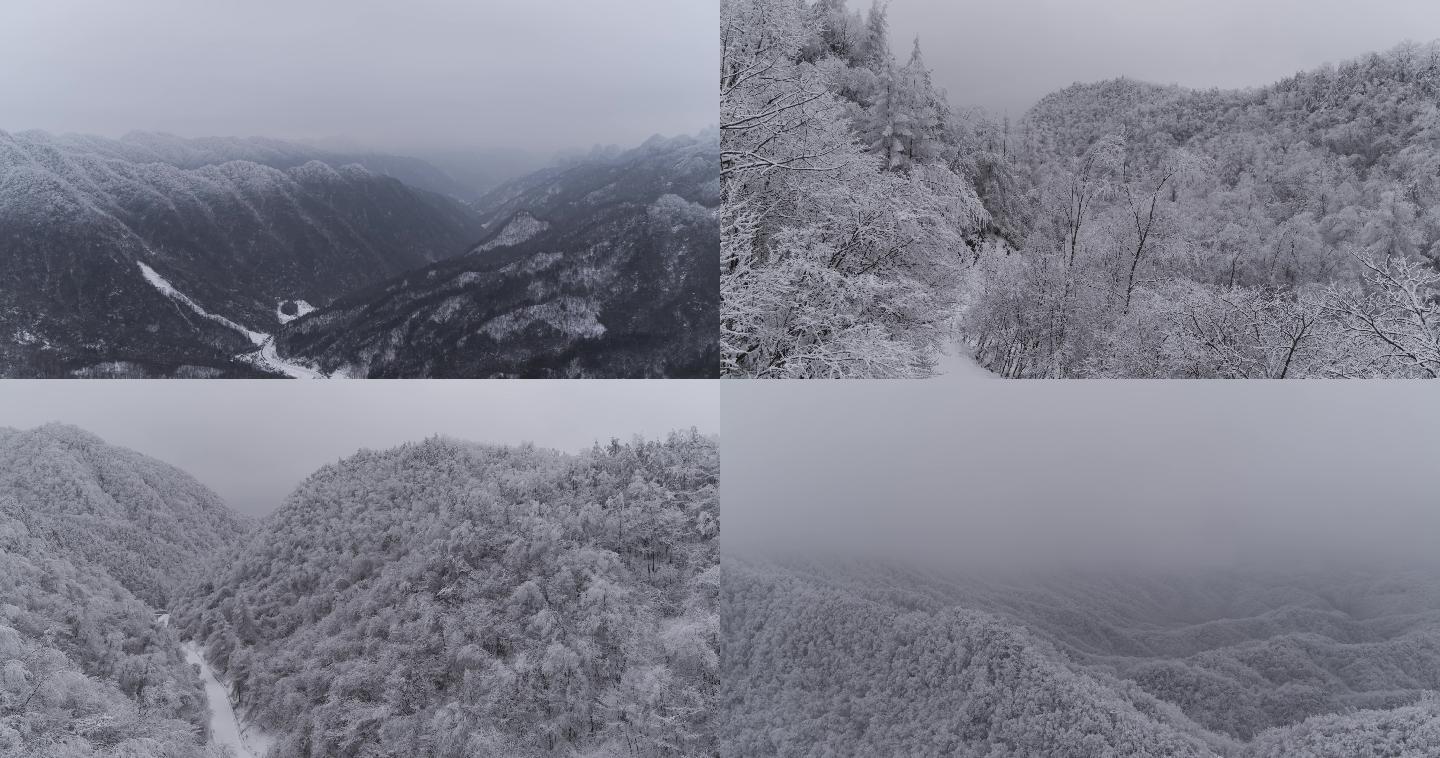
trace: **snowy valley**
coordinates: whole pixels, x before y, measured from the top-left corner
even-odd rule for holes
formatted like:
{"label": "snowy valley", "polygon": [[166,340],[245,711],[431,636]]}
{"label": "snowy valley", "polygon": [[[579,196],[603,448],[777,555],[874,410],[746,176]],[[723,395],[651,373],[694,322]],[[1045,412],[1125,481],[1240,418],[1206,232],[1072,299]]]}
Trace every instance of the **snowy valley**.
{"label": "snowy valley", "polygon": [[718,190],[713,165],[718,139],[712,134],[651,140],[635,150],[578,158],[476,193],[418,158],[343,153],[269,139],[191,139],[137,132],[118,139],[29,131],[0,134],[0,238],[9,262],[6,284],[0,287],[0,377],[272,377],[711,376],[716,374],[714,253]]}
{"label": "snowy valley", "polygon": [[314,473],[271,515],[258,521],[240,520],[219,498],[183,472],[72,427],[54,425],[0,433],[0,756],[98,756],[281,758],[323,755],[705,755],[715,751],[714,697],[718,686],[718,441],[691,431],[567,454],[530,446],[502,447],[437,438],[384,451],[363,451]]}

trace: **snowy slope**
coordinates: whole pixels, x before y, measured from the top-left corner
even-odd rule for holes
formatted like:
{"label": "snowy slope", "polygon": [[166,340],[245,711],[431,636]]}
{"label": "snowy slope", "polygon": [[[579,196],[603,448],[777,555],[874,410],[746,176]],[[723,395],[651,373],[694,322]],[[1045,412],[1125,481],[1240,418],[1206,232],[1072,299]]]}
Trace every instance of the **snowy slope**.
{"label": "snowy slope", "polygon": [[[187,307],[198,315],[234,330],[245,336],[259,351],[240,354],[237,358],[254,364],[259,368],[294,378],[307,379],[323,379],[329,376],[306,365],[279,357],[272,335],[249,329],[224,317],[210,313],[191,298],[178,290],[166,279],[144,263],[136,261],[144,276],[157,290]],[[300,311],[301,315],[314,309],[307,302],[299,301],[302,305]],[[281,314],[282,321],[287,319]]]}
{"label": "snowy slope", "polygon": [[456,200],[426,192],[355,164],[336,165],[306,156],[302,148],[264,141],[189,141],[136,134],[125,140],[0,131],[0,239],[4,239],[5,277],[0,282],[0,376],[31,377],[89,376],[262,377],[252,361],[234,360],[251,337],[188,306],[179,309],[139,261],[209,313],[261,333],[271,333],[285,321],[277,303],[306,301],[320,307],[346,294],[469,250],[484,233],[480,217]]}
{"label": "snowy slope", "polygon": [[719,141],[713,134],[696,137],[656,138],[617,157],[540,173],[504,191],[505,200],[489,214],[494,232],[467,255],[449,259],[334,301],[281,327],[276,335],[281,352],[310,359],[321,369],[377,378],[516,377],[579,378],[706,377],[718,374],[718,184],[715,165]]}

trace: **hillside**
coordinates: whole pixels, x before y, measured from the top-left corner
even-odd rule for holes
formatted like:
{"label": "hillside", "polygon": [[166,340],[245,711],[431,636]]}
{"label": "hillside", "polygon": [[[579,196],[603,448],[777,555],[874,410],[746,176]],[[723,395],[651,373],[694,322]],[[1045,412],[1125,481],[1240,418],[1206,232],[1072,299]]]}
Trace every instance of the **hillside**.
{"label": "hillside", "polygon": [[192,758],[211,755],[205,745],[206,700],[173,632],[156,623],[156,615],[179,583],[190,581],[210,555],[231,545],[241,534],[240,522],[214,495],[182,472],[71,427],[52,425],[28,431],[0,430],[0,754],[40,758],[134,755]]}
{"label": "hillside", "polygon": [[1213,731],[1247,741],[1269,728],[1290,726],[1312,716],[1409,705],[1440,689],[1440,584],[1427,574],[1353,572],[1333,575],[1244,571],[1214,572],[1198,576],[1076,576],[1018,585],[971,582],[923,583],[932,597],[1012,618],[1053,642],[1073,660],[1114,673],[1156,697],[1179,706],[1189,717]]}
{"label": "hillside", "polygon": [[203,757],[206,700],[172,632],[156,626],[154,609],[94,566],[60,557],[47,541],[35,538],[21,522],[0,512],[0,755],[45,758],[129,755]]}
{"label": "hillside", "polygon": [[1074,85],[1043,98],[1015,125],[960,106],[967,93],[939,90],[918,40],[892,48],[886,4],[852,10],[845,0],[725,0],[721,3],[722,257],[722,371],[728,375],[780,378],[932,377],[950,345],[961,339],[982,368],[1006,378],[1313,378],[1440,377],[1440,100],[1440,43],[1406,45],[1246,91],[1192,90],[1125,79]]}
{"label": "hillside", "polygon": [[[119,140],[38,132],[0,133],[0,245],[8,252],[7,284],[0,288],[0,374],[11,376],[125,375],[130,376],[258,376],[283,372],[256,352],[268,335],[308,305],[321,305],[359,288],[464,251],[482,234],[479,218],[458,201],[418,189],[354,163],[335,166],[339,156],[266,140],[186,140],[160,135],[135,134]],[[369,164],[419,182],[423,167],[397,171],[394,161],[371,157]]]}
{"label": "hillside", "polygon": [[54,555],[97,569],[155,608],[166,608],[180,582],[217,551],[233,543],[245,529],[240,520],[219,497],[183,471],[125,448],[109,445],[97,437],[76,427],[52,424],[25,431],[0,428],[0,512],[24,525],[30,535],[46,544]]}
{"label": "hillside", "polygon": [[1140,755],[1213,756],[1203,733],[1175,709],[1112,677],[1072,666],[1050,645],[993,615],[961,608],[919,607],[895,598],[877,601],[813,576],[759,568],[727,558],[722,585],[724,687],[721,701],[730,720],[732,737],[723,748],[726,756],[881,755],[933,756],[956,755],[1136,756]]}
{"label": "hillside", "polygon": [[260,726],[278,736],[272,756],[336,755],[523,756],[586,754],[702,755],[717,749],[712,716],[718,673],[718,462],[716,441],[686,432],[660,442],[613,443],[575,456],[529,447],[501,448],[437,439],[385,451],[364,451],[315,473],[263,524],[255,538],[226,557],[223,569],[177,605],[175,624],[204,645],[208,659],[232,680],[239,703]]}
{"label": "hillside", "polygon": [[1435,376],[1440,367],[1440,331],[1435,330],[1435,299],[1440,283],[1440,43],[1403,46],[1245,91],[1193,90],[1122,79],[1071,87],[1043,98],[1018,125],[1011,209],[1021,259],[984,261],[975,279],[965,327],[987,367],[1010,376],[1147,376],[1180,377]]}
{"label": "hillside", "polygon": [[474,194],[475,190],[429,162],[413,157],[327,147],[261,137],[218,137],[184,138],[169,134],[152,132],[131,132],[116,140],[69,133],[56,135],[37,131],[27,131],[20,136],[64,148],[69,148],[131,163],[162,163],[185,169],[194,169],[234,162],[247,162],[282,170],[298,167],[315,160],[338,170],[348,165],[358,165],[373,173],[392,177],[414,188],[463,200]]}
{"label": "hillside", "polygon": [[949,755],[957,748],[981,754],[1113,755],[1340,756],[1391,744],[1389,755],[1421,758],[1440,745],[1432,714],[1440,685],[1440,592],[1432,574],[1350,572],[1330,575],[1235,571],[1188,576],[1073,575],[1064,577],[955,578],[889,566],[776,567],[727,560],[724,583],[726,707],[738,716],[742,741],[734,755],[822,754],[826,744],[837,754]]}
{"label": "hillside", "polygon": [[543,170],[506,184],[478,203],[489,221],[486,235],[464,256],[437,263],[344,298],[286,325],[276,339],[281,352],[330,372],[369,377],[708,377],[718,373],[716,302],[718,284],[713,262],[718,247],[716,141],[714,135],[652,139],[639,148],[616,155]]}

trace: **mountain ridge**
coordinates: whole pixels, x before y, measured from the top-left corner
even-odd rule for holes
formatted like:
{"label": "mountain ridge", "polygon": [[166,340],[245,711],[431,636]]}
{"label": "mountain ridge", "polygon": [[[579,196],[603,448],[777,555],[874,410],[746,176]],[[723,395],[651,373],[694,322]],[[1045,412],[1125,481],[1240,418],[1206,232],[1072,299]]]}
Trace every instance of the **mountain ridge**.
{"label": "mountain ridge", "polygon": [[256,348],[248,338],[217,324],[199,321],[149,284],[136,263],[144,263],[205,309],[260,333],[279,326],[277,307],[299,299],[320,304],[379,279],[462,252],[482,234],[479,219],[464,205],[353,165],[330,166],[309,158],[282,169],[225,155],[161,155],[100,138],[57,139],[49,135],[0,133],[0,243],[9,255],[10,283],[0,289],[0,356],[5,374],[16,376],[86,375],[114,366],[131,375],[260,376],[271,372],[240,357]]}
{"label": "mountain ridge", "polygon": [[[718,245],[718,181],[712,161],[718,150],[717,137],[654,138],[617,156],[545,170],[503,186],[487,212],[488,232],[469,252],[355,293],[283,326],[276,341],[284,354],[306,359],[324,370],[364,376],[703,377],[718,374],[716,303],[719,279],[706,255]],[[536,222],[507,237],[524,218]]]}

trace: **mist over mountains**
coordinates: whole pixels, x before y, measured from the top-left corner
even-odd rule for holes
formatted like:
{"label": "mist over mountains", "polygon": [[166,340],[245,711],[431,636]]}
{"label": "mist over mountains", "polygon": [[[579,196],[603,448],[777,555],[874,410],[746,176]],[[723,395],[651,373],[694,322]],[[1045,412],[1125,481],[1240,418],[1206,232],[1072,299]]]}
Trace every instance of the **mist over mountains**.
{"label": "mist over mountains", "polygon": [[1280,756],[1342,758],[1383,749],[1389,755],[1420,758],[1439,750],[1440,609],[1436,574],[1272,573],[1241,570],[1183,575],[964,576],[874,563],[783,565],[726,558],[723,587],[723,701],[734,729],[724,755],[1055,755]]}
{"label": "mist over mountains", "polygon": [[174,600],[217,551],[235,544],[247,526],[212,493],[183,472],[155,460],[110,445],[76,427],[49,425],[31,430],[0,429],[0,658],[0,755],[95,756],[127,751],[179,756],[220,755],[204,750],[208,708],[199,682],[184,659],[174,634],[156,625],[155,614]]}
{"label": "mist over mountains", "polygon": [[[282,325],[347,297],[355,299],[386,280],[465,254],[496,233],[499,209],[516,190],[497,189],[486,195],[420,159],[366,153],[350,154],[269,139],[188,139],[136,132],[118,140],[23,131],[0,134],[0,242],[10,256],[13,277],[0,292],[0,373],[11,376],[270,376],[365,375],[369,359],[285,353],[294,340],[275,339]],[[693,278],[666,282],[665,270],[694,267],[703,257],[703,243],[656,239],[635,221],[596,230],[619,253],[572,265],[607,273],[617,302],[598,292],[584,306],[546,305],[547,295],[503,309],[452,291],[446,297],[451,312],[485,308],[465,334],[488,331],[503,364],[488,369],[484,359],[445,363],[443,350],[463,350],[463,334],[411,346],[397,364],[376,367],[377,375],[460,376],[541,372],[530,356],[537,349],[604,352],[605,344],[580,344],[606,327],[621,353],[610,361],[573,366],[570,371],[615,375],[708,372],[694,343],[714,339],[692,315],[680,324],[648,322],[654,311],[637,313],[624,292],[650,287],[649,276],[659,276],[654,299],[662,307],[702,309],[708,298]],[[472,281],[513,288],[497,270],[524,257],[542,256],[519,286],[547,286],[543,267],[582,254],[602,239],[552,239],[548,248],[475,261]],[[623,199],[638,219],[667,194],[705,200],[695,169],[656,162],[646,180],[634,180]],[[541,208],[542,195],[527,198],[565,227],[599,224],[590,205]],[[609,156],[553,170],[580,183],[586,165],[619,182],[626,164]],[[563,323],[578,308],[596,325],[576,332]],[[702,241],[707,220],[702,212],[684,223]],[[587,185],[592,203],[601,203],[600,185]],[[540,348],[530,340],[563,341],[560,348]]]}
{"label": "mist over mountains", "polygon": [[726,430],[722,707],[733,725],[731,755],[1187,756],[1337,758],[1370,754],[1425,758],[1440,748],[1440,565],[1433,548],[1440,529],[1429,460],[1440,439],[1440,404],[1427,383],[1112,382],[1021,383],[871,382],[722,382]]}

